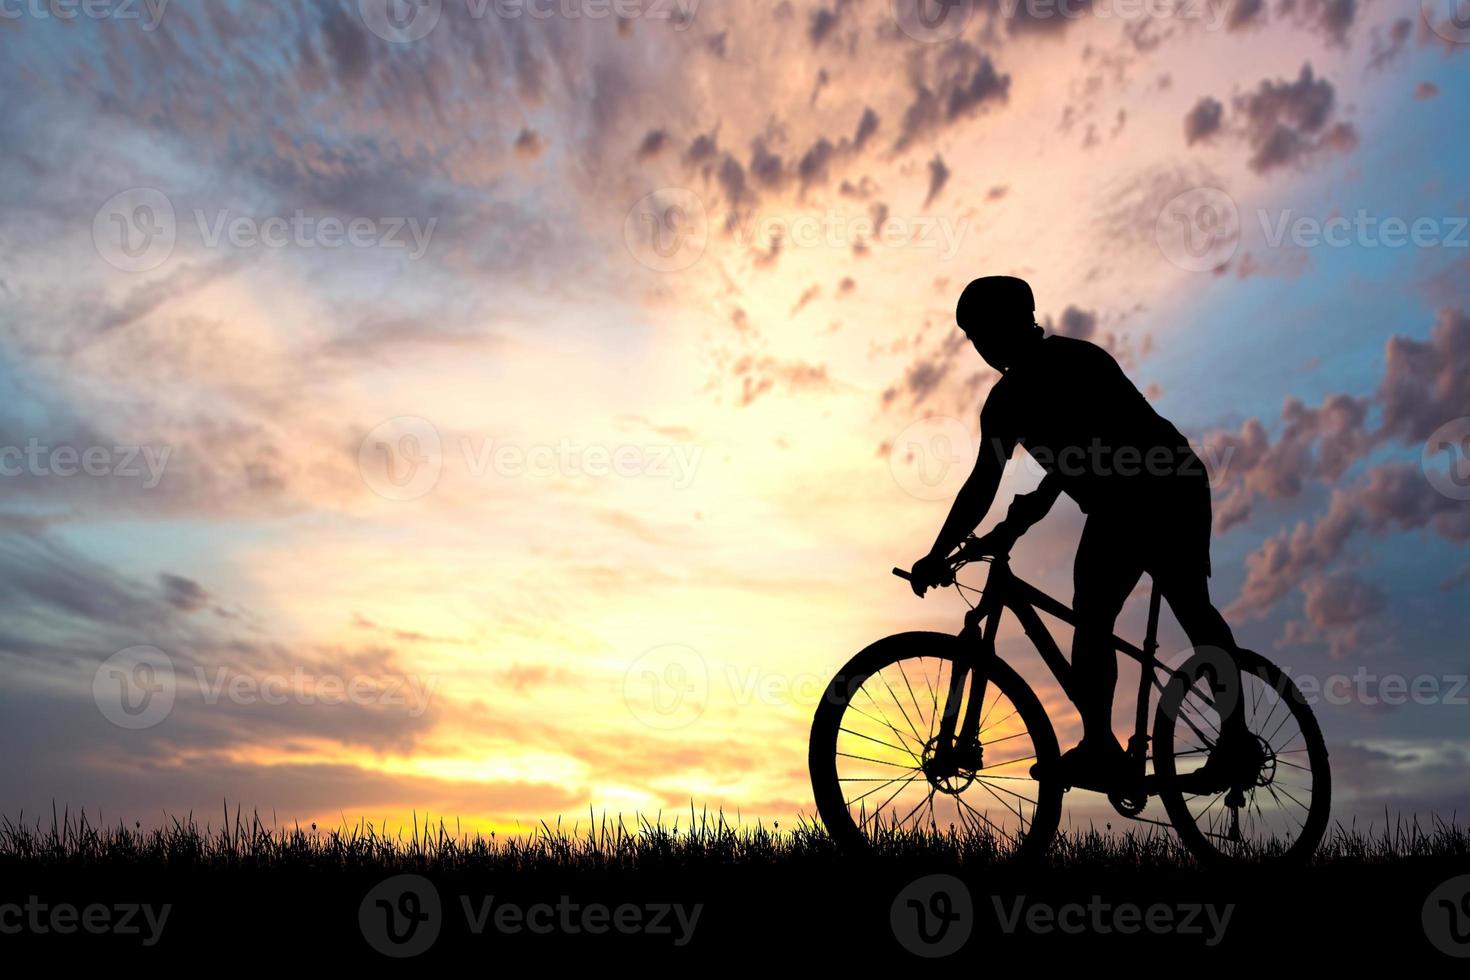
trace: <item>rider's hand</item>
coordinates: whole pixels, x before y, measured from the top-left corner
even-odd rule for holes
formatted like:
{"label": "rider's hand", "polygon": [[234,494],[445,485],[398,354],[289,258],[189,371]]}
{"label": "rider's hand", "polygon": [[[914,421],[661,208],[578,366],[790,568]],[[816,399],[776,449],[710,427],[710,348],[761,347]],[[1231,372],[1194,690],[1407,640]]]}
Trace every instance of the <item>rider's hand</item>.
{"label": "rider's hand", "polygon": [[912,589],[916,595],[922,597],[928,588],[946,584],[950,581],[951,575],[950,562],[944,557],[931,554],[921,558],[913,564],[910,572]]}

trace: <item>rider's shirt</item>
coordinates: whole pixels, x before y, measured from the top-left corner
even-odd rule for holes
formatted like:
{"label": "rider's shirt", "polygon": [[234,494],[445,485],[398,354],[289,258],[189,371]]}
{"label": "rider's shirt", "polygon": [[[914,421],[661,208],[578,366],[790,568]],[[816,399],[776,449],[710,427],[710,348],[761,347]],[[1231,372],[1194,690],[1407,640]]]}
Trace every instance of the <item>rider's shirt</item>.
{"label": "rider's shirt", "polygon": [[1205,467],[1176,428],[1157,413],[1107,351],[1087,341],[1054,335],[1043,338],[1023,360],[1011,367],[991,389],[981,413],[982,452],[997,452],[1008,459],[1015,445],[1021,445],[1085,512],[1156,499],[1160,491],[1193,489],[1206,479]]}

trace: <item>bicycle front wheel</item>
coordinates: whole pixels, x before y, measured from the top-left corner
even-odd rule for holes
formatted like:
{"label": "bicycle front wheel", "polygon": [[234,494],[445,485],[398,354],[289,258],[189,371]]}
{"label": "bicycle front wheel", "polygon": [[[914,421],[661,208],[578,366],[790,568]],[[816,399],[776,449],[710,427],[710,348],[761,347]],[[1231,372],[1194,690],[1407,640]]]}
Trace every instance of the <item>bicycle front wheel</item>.
{"label": "bicycle front wheel", "polygon": [[809,748],[809,766],[818,811],[830,835],[846,850],[864,850],[922,835],[951,835],[967,846],[992,847],[999,858],[1037,859],[1048,850],[1060,822],[1062,787],[1057,781],[1037,782],[1029,773],[1036,761],[1055,761],[1058,751],[1055,735],[1039,700],[1018,674],[998,659],[988,657],[986,694],[980,713],[977,753],[967,755],[965,765],[940,765],[934,754],[955,663],[968,663],[970,652],[955,635],[914,631],[889,637],[859,652],[830,683],[815,714]]}

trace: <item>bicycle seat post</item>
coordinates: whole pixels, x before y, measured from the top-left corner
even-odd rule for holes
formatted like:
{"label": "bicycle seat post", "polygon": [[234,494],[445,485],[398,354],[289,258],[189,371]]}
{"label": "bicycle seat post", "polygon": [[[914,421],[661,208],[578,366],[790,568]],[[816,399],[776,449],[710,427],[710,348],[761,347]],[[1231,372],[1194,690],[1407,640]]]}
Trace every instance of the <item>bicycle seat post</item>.
{"label": "bicycle seat post", "polygon": [[1161,604],[1161,595],[1157,581],[1152,581],[1146,632],[1142,649],[1144,655],[1140,662],[1140,674],[1136,712],[1136,729],[1129,741],[1129,752],[1141,761],[1145,757],[1149,740],[1147,732],[1149,702],[1158,646],[1157,635]]}

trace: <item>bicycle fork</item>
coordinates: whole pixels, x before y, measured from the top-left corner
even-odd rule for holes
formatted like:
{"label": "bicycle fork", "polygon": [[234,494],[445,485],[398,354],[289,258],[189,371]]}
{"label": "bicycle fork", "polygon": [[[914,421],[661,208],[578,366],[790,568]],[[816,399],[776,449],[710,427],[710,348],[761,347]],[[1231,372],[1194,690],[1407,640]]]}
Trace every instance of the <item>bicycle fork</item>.
{"label": "bicycle fork", "polygon": [[[964,626],[959,635],[965,648],[975,652],[968,662],[957,660],[952,671],[934,751],[935,764],[946,774],[962,768],[974,771],[983,767],[979,738],[982,719],[981,711],[986,695],[989,673],[984,668],[995,654],[995,642],[1002,607],[997,602],[983,601],[980,605],[966,612]],[[970,686],[968,700],[965,695],[967,679]],[[961,720],[960,709],[963,703],[965,711]]]}

